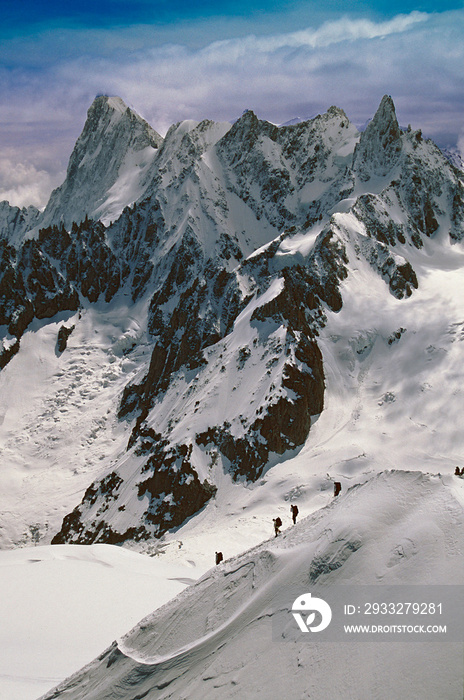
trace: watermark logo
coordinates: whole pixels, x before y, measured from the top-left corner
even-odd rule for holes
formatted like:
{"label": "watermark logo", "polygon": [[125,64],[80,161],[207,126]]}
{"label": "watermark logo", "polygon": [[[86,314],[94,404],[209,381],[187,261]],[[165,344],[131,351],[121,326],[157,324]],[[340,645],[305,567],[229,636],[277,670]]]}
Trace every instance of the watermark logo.
{"label": "watermark logo", "polygon": [[[292,606],[292,613],[300,629],[303,633],[314,632],[320,632],[327,628],[331,621],[332,617],[332,610],[328,603],[323,599],[311,596],[310,592],[297,597]],[[319,613],[321,619],[317,625],[313,625],[316,620],[316,613]],[[305,622],[301,613],[308,614]]]}

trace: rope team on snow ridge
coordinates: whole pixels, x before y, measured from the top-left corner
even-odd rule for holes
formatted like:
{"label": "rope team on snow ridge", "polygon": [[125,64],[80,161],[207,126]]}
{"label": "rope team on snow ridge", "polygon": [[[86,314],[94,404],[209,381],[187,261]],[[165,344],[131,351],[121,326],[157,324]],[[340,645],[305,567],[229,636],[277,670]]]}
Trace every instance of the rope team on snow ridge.
{"label": "rope team on snow ridge", "polygon": [[[280,534],[280,530],[283,524],[281,519],[279,516],[273,519],[275,538]],[[298,506],[293,504],[290,505],[290,510],[293,523],[295,525],[299,511]],[[338,496],[342,489],[341,481],[334,481],[334,497]],[[461,468],[458,466],[455,467],[454,475],[457,476],[464,477],[464,467]],[[222,552],[215,552],[216,560],[216,565],[220,564],[223,560],[223,556]]]}
{"label": "rope team on snow ridge", "polygon": [[[280,529],[283,524],[281,519],[279,516],[273,519],[275,538],[280,534]],[[290,510],[293,523],[295,525],[299,511],[298,506],[293,504],[290,505]],[[341,482],[334,481],[334,498],[341,492],[342,488]],[[216,565],[220,564],[223,560],[223,556],[222,552],[215,552]],[[460,473],[458,466],[456,469],[455,474],[460,475],[464,475],[464,467]]]}

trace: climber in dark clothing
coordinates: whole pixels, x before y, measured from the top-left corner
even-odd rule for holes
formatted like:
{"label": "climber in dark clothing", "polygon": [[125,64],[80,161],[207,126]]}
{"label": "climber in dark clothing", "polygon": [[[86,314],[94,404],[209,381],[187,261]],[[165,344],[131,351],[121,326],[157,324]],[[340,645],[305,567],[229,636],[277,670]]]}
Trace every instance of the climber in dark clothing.
{"label": "climber in dark clothing", "polygon": [[338,495],[341,491],[342,489],[341,482],[335,481],[334,484],[334,497]]}
{"label": "climber in dark clothing", "polygon": [[282,526],[282,522],[279,516],[278,518],[273,519],[275,533],[275,537],[277,537],[280,532],[280,527]]}
{"label": "climber in dark clothing", "polygon": [[293,524],[297,524],[296,523],[297,516],[299,511],[297,505],[291,505],[290,509],[292,514]]}
{"label": "climber in dark clothing", "polygon": [[216,560],[216,565],[220,564],[223,560],[223,556],[222,552],[215,552]]}

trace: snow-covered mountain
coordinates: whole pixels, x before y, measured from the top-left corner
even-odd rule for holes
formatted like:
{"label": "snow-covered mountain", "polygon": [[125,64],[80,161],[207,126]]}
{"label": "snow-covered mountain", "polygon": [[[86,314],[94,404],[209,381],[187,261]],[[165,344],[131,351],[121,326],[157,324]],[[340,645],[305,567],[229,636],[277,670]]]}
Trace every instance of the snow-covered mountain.
{"label": "snow-covered mountain", "polygon": [[[230,482],[242,494],[261,483],[270,467],[282,472],[306,448],[320,473],[329,472],[340,455],[338,441],[346,440],[361,472],[367,467],[399,466],[407,453],[437,459],[429,434],[421,436],[421,423],[442,435],[441,459],[448,470],[461,456],[462,439],[452,424],[444,424],[443,411],[457,405],[463,375],[459,340],[463,320],[461,268],[463,262],[464,210],[463,176],[420,131],[400,130],[391,98],[386,95],[363,133],[359,133],[339,107],[296,125],[275,127],[247,111],[234,124],[186,121],[173,126],[163,139],[118,98],[98,97],[89,110],[87,121],[71,156],[66,180],[53,194],[42,216],[19,236],[1,237],[0,308],[3,339],[0,382],[4,414],[0,438],[6,460],[4,486],[16,504],[3,513],[0,537],[4,547],[31,540],[75,543],[145,541],[173,531],[203,509],[215,509]],[[26,393],[29,406],[10,395],[39,353],[43,381],[36,372]],[[27,495],[35,480],[41,482],[42,498]],[[364,411],[363,436],[352,439]],[[321,433],[332,448],[315,449]],[[66,482],[57,490],[50,474]]]}
{"label": "snow-covered mountain", "polygon": [[35,224],[40,220],[40,212],[36,207],[32,206],[20,208],[9,204],[6,200],[0,202],[0,239],[5,239],[11,242],[23,240],[25,235],[29,230],[34,228]]}
{"label": "snow-covered mountain", "polygon": [[[234,124],[186,121],[173,125],[163,139],[117,97],[95,99],[70,159],[67,175],[43,212],[0,204],[0,494],[0,549],[63,543],[65,548],[45,548],[24,563],[38,572],[46,559],[94,560],[83,548],[70,555],[67,544],[121,543],[164,561],[161,599],[154,590],[153,609],[204,573],[200,581],[144,622],[87,668],[47,697],[102,698],[131,692],[134,697],[270,697],[284,694],[291,675],[294,691],[320,697],[392,698],[392,674],[399,698],[459,698],[460,645],[437,644],[408,644],[359,645],[303,644],[283,610],[271,606],[275,589],[296,585],[425,584],[462,583],[462,510],[464,481],[453,474],[464,458],[464,439],[460,424],[464,378],[464,174],[422,132],[399,128],[393,101],[387,95],[361,133],[337,106],[312,119],[278,127],[246,111]],[[288,528],[290,503],[298,503],[302,521],[271,544],[272,518],[279,515]],[[276,674],[276,647],[269,640],[277,626],[288,640],[279,644],[282,673]],[[210,572],[215,550],[223,550],[226,562]],[[333,480],[341,483],[342,495],[333,500]],[[108,552],[108,561],[116,570],[121,559]]]}
{"label": "snow-covered mountain", "polygon": [[87,216],[109,222],[119,217],[124,207],[136,201],[144,192],[146,174],[162,141],[162,137],[118,97],[98,96],[88,110],[87,118],[83,131],[76,143],[70,158],[65,182],[53,192],[40,221],[42,227],[62,224],[69,228],[73,222],[81,223]]}

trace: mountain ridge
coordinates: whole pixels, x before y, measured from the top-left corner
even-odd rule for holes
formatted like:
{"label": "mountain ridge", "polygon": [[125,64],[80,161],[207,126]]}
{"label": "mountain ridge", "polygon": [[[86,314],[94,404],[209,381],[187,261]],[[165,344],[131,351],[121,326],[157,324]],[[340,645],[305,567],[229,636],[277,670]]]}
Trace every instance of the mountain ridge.
{"label": "mountain ridge", "polygon": [[[5,329],[1,362],[7,374],[34,319],[45,320],[67,312],[70,324],[66,352],[71,352],[81,311],[134,304],[144,312],[137,320],[140,330],[124,351],[135,357],[141,337],[151,356],[136,361],[137,370],[124,386],[112,411],[129,435],[124,456],[106,464],[81,494],[81,500],[50,536],[54,542],[119,542],[163,537],[218,498],[223,473],[237,483],[258,483],[270,465],[303,451],[327,406],[327,357],[330,334],[355,287],[362,298],[373,293],[379,311],[393,302],[399,321],[386,335],[397,339],[387,346],[390,357],[405,346],[402,315],[408,316],[436,258],[458,267],[464,230],[464,177],[421,132],[400,130],[392,99],[387,95],[361,135],[337,106],[307,122],[277,128],[247,110],[233,125],[188,121],[172,126],[163,140],[118,98],[98,97],[89,110],[88,120],[72,154],[65,182],[52,196],[40,221],[49,222],[16,248],[2,237],[2,267],[0,271],[1,323]],[[127,192],[139,195],[108,225],[90,218],[114,197],[119,206]],[[369,356],[378,332],[367,327],[354,354],[354,366]],[[136,188],[123,185],[133,154],[147,151],[147,158],[136,167]],[[100,181],[96,193],[86,193],[93,188],[89,167]],[[69,206],[73,191],[78,192],[77,205]]]}

